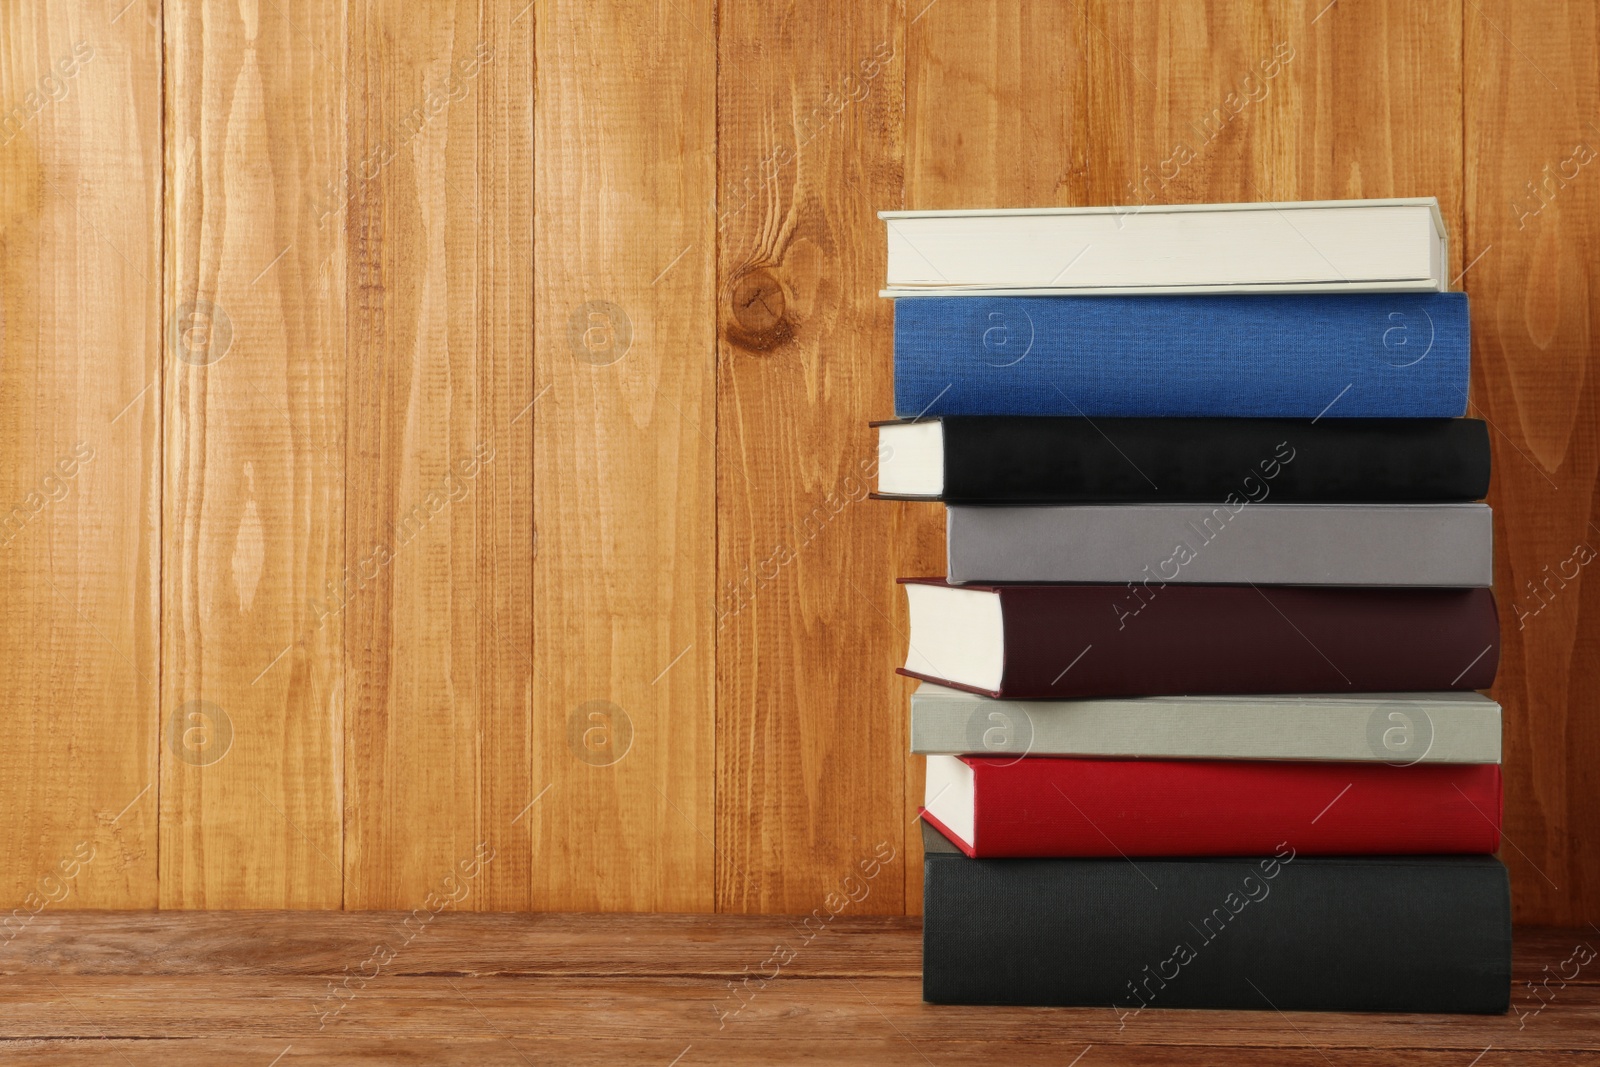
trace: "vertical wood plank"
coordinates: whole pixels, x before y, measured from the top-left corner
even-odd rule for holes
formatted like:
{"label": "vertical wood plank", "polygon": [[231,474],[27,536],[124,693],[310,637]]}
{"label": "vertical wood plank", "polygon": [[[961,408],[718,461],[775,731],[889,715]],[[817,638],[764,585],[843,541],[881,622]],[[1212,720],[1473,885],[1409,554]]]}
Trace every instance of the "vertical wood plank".
{"label": "vertical wood plank", "polygon": [[351,74],[361,99],[352,107],[345,206],[351,258],[350,523],[343,585],[332,594],[346,614],[351,690],[347,761],[347,908],[523,909],[529,905],[529,837],[516,819],[529,798],[533,533],[530,448],[533,12],[517,15],[517,5],[419,4],[366,0],[352,25]]}
{"label": "vertical wood plank", "polygon": [[[1078,5],[1029,5],[1002,9],[960,4],[936,4],[913,16],[907,35],[906,124],[906,206],[915,210],[1044,206],[1091,203],[1090,159],[1107,148],[1090,142],[1088,106],[1089,41],[1084,8]],[[1041,65],[1045,53],[1056,59]]]}
{"label": "vertical wood plank", "polygon": [[879,297],[886,247],[877,212],[902,203],[905,10],[898,4],[831,3],[803,8],[730,0],[720,13],[718,367],[718,909],[802,913],[822,908],[884,845],[897,853],[890,874],[873,878],[866,898],[848,906],[862,913],[902,912],[909,813],[903,808],[908,684],[892,672],[904,657],[903,615],[893,578],[904,571],[907,509],[864,501],[875,481],[876,441],[868,422],[892,413],[892,307]]}
{"label": "vertical wood plank", "polygon": [[310,607],[339,569],[344,551],[344,244],[315,193],[343,163],[345,16],[338,5],[170,1],[164,6],[167,64],[166,394],[162,653],[161,902],[164,907],[338,907],[341,902],[341,722],[343,694],[342,619],[320,616]]}
{"label": "vertical wood plank", "polygon": [[712,0],[587,4],[548,0],[537,6],[536,375],[534,499],[538,541],[534,588],[536,682],[534,786],[549,791],[528,815],[534,850],[534,905],[542,909],[710,911],[713,901],[714,666],[717,650],[713,629],[715,437],[713,318],[716,36]]}
{"label": "vertical wood plank", "polygon": [[1474,352],[1473,413],[1492,424],[1497,584],[1504,644],[1495,694],[1505,707],[1505,836],[1501,856],[1512,872],[1515,915],[1522,922],[1586,922],[1600,904],[1600,845],[1588,830],[1600,821],[1600,695],[1594,680],[1600,657],[1600,586],[1590,565],[1600,547],[1596,510],[1597,472],[1600,468],[1600,394],[1592,375],[1600,276],[1593,265],[1600,243],[1600,29],[1591,3],[1533,5],[1473,0],[1465,4],[1467,91],[1465,115],[1467,262],[1464,284],[1472,299]]}
{"label": "vertical wood plank", "polygon": [[0,542],[0,584],[6,599],[0,635],[0,769],[0,953],[44,906],[146,908],[156,903],[156,797],[159,652],[161,86],[159,4],[140,2],[120,13],[105,6],[7,5],[0,15]]}
{"label": "vertical wood plank", "polygon": [[[907,207],[918,208],[1296,200],[1430,195],[1438,197],[1453,239],[1452,261],[1460,271],[1462,223],[1462,13],[1453,5],[1353,0],[1272,6],[1105,1],[1086,5],[999,12],[969,5],[938,3],[910,24],[907,102]],[[907,776],[907,803],[920,797],[920,765]],[[908,880],[908,910],[919,910],[920,878]],[[908,864],[920,858],[915,842],[908,842]]]}

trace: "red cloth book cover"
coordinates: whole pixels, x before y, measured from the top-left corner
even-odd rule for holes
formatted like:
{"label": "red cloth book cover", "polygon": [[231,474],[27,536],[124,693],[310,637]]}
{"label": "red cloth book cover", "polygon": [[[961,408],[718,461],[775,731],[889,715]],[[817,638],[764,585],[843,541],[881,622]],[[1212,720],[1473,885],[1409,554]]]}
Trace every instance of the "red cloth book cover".
{"label": "red cloth book cover", "polygon": [[973,858],[1269,855],[1285,845],[1302,854],[1340,855],[1490,853],[1499,848],[1502,784],[1499,765],[1387,764],[1328,762],[1124,760],[930,756],[925,817]]}

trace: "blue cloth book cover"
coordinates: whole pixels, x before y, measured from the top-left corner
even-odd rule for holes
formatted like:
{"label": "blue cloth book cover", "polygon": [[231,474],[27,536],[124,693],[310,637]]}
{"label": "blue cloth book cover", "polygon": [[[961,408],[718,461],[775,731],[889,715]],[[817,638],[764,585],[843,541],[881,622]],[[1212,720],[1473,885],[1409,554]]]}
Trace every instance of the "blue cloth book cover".
{"label": "blue cloth book cover", "polygon": [[925,297],[898,299],[895,308],[895,412],[901,418],[961,415],[1276,417],[1459,417],[1466,412],[1470,351],[1467,299],[1465,293],[1413,293],[1131,296]]}

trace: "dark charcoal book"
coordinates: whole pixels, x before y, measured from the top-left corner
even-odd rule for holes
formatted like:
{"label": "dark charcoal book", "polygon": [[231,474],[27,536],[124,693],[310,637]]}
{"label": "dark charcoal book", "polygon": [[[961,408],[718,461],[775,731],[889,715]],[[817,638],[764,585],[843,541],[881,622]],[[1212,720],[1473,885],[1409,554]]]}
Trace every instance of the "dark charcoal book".
{"label": "dark charcoal book", "polygon": [[1101,1007],[1125,1023],[1147,1008],[1499,1013],[1509,1008],[1511,945],[1509,880],[1506,869],[1494,857],[1316,857],[1297,855],[1288,841],[1271,857],[1212,859],[967,859],[931,827],[925,827],[924,999],[932,1003]]}
{"label": "dark charcoal book", "polygon": [[1420,503],[1477,501],[1487,494],[1490,476],[1490,451],[1486,423],[1475,419],[1378,419],[1122,418],[953,416],[938,420],[879,423],[879,492],[888,499],[933,499],[968,505],[1219,502],[1232,497],[1277,503]]}

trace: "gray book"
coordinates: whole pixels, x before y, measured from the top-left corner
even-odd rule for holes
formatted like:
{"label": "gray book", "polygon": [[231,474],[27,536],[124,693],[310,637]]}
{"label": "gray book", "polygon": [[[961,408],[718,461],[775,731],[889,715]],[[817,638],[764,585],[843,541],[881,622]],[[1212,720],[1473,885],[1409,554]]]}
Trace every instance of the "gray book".
{"label": "gray book", "polygon": [[1492,520],[1489,506],[1478,503],[1426,504],[1243,504],[992,507],[951,506],[947,510],[948,580],[953,583],[987,582],[1206,583],[1474,587],[1492,585]]}
{"label": "gray book", "polygon": [[1368,761],[1396,763],[1501,763],[1501,706],[1477,692],[1454,692],[1320,696],[1199,696],[1057,701],[1006,701],[924,683],[911,698],[911,752],[924,755],[1051,756]]}

